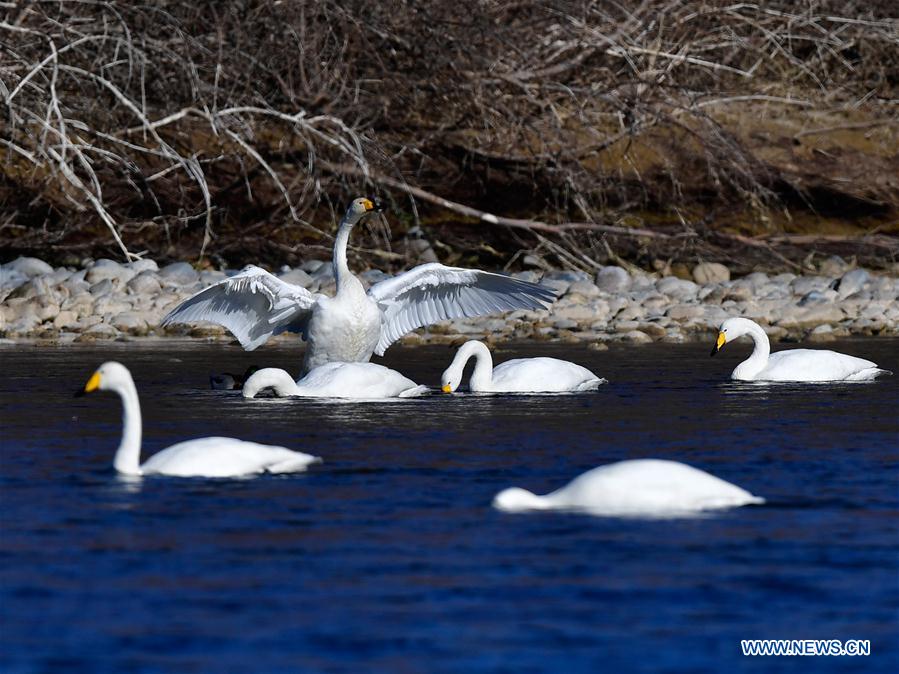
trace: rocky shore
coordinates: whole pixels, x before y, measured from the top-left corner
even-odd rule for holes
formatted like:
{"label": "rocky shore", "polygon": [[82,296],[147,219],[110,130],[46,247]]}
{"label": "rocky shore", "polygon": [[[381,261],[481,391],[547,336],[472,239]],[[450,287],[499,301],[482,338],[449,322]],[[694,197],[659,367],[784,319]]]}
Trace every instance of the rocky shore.
{"label": "rocky shore", "polygon": [[[830,258],[812,275],[754,273],[731,280],[728,268],[718,263],[702,263],[678,276],[644,273],[610,265],[591,275],[581,271],[522,271],[513,276],[553,287],[559,298],[549,311],[518,311],[479,318],[447,321],[405,336],[404,344],[449,343],[477,337],[495,341],[548,340],[589,343],[600,349],[610,341],[634,342],[707,340],[727,316],[746,316],[760,323],[773,340],[825,341],[852,335],[899,335],[899,278],[852,267],[839,258]],[[160,267],[151,259],[122,264],[108,259],[86,260],[81,268],[53,267],[36,258],[19,258],[0,266],[0,338],[61,343],[171,335],[231,340],[224,328],[206,324],[160,328],[160,320],[181,301],[234,272],[198,271],[185,261]],[[329,262],[311,260],[296,268],[283,268],[276,272],[282,279],[316,292],[333,293],[335,286]],[[373,269],[359,275],[365,283],[375,282],[385,275]],[[276,339],[297,339],[288,334]]]}

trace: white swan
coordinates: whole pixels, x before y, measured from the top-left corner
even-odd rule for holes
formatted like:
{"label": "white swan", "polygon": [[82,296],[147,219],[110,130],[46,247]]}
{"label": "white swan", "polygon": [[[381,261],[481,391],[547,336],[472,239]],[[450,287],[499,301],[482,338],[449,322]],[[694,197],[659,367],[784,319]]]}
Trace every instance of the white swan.
{"label": "white swan", "polygon": [[365,362],[375,353],[381,356],[391,344],[411,330],[443,320],[518,309],[544,309],[554,300],[555,294],[549,288],[502,275],[476,270],[448,267],[438,263],[423,264],[395,277],[374,284],[367,292],[347,266],[347,244],[353,226],[377,207],[369,199],[359,198],[352,202],[339,226],[333,249],[333,267],[337,290],[334,297],[311,293],[303,288],[284,282],[256,266],[248,266],[240,273],[207,288],[180,304],[163,319],[162,324],[206,321],[222,325],[233,333],[245,349],[254,350],[274,334],[286,331],[301,332],[307,341],[302,373],[328,362]]}
{"label": "white swan", "polygon": [[538,510],[576,510],[604,516],[641,516],[658,517],[684,515],[709,510],[764,503],[764,499],[703,471],[675,461],[651,459],[637,459],[618,462],[593,469],[582,474],[563,487],[542,497],[520,488],[509,488],[496,495],[493,502],[495,508],[508,512],[520,512]]}
{"label": "white swan", "polygon": [[754,343],[754,349],[750,357],[737,366],[730,377],[734,380],[751,381],[814,382],[847,381],[871,381],[881,374],[890,374],[888,370],[881,369],[872,361],[828,350],[793,349],[770,353],[770,343],[767,335],[759,325],[746,318],[736,317],[725,320],[721,325],[716,343],[711,352],[712,357],[727,343],[747,334],[751,337]]}
{"label": "white swan", "polygon": [[544,357],[513,359],[493,367],[491,354],[486,345],[476,340],[471,340],[461,346],[451,364],[442,374],[442,390],[447,393],[454,392],[460,384],[465,366],[469,359],[474,357],[476,361],[469,383],[469,389],[473,392],[530,393],[557,392],[573,392],[594,390],[608,381],[598,377],[589,370],[577,364],[554,358]]}
{"label": "white swan", "polygon": [[121,442],[115,455],[114,466],[119,473],[130,476],[157,475],[184,477],[236,477],[267,472],[272,473],[304,472],[310,464],[320,462],[320,458],[281,447],[271,446],[224,437],[206,437],[178,443],[155,454],[143,464],[139,465],[142,431],[141,412],[136,388],[128,368],[117,362],[111,361],[103,364],[92,375],[79,395],[99,390],[112,390],[122,398],[124,428]]}
{"label": "white swan", "polygon": [[254,398],[262,389],[273,388],[277,397],[324,397],[362,399],[401,398],[418,396],[428,391],[427,387],[418,385],[398,372],[375,363],[326,363],[315,368],[296,383],[284,369],[268,368],[257,371],[248,378],[242,389],[243,398]]}

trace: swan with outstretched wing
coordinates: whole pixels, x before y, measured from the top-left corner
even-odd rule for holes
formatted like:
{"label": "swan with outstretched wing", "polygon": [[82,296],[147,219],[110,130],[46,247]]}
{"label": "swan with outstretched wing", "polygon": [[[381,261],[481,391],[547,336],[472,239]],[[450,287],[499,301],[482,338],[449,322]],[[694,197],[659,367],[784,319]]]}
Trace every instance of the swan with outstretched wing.
{"label": "swan with outstretched wing", "polygon": [[381,356],[390,345],[412,330],[444,320],[521,309],[546,309],[556,297],[550,288],[499,274],[427,263],[375,284],[366,292],[361,282],[348,268],[347,247],[352,227],[377,209],[371,199],[359,198],[352,202],[339,226],[333,249],[333,265],[337,291],[333,297],[311,293],[303,288],[287,283],[258,267],[249,266],[238,274],[201,291],[178,306],[163,319],[163,325],[204,321],[221,325],[230,331],[248,351],[255,349],[274,335],[286,331],[302,333],[307,342],[303,373],[327,362],[365,362],[375,353]]}

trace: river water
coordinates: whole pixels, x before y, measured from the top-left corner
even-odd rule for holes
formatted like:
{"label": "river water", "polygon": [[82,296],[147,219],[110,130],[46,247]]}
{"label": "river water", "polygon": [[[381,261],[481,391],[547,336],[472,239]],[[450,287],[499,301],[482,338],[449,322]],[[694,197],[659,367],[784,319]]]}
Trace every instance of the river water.
{"label": "river water", "polygon": [[[728,374],[750,347],[737,342],[710,360],[708,345],[615,346],[604,352],[556,345],[524,345],[497,350],[496,359],[550,354],[580,362],[611,381],[598,392],[571,396],[493,397],[458,395],[375,403],[261,399],[245,402],[237,392],[208,391],[207,374],[257,365],[298,369],[300,350],[281,346],[247,354],[232,346],[162,341],[61,347],[0,346],[0,669],[4,672],[452,672],[899,671],[899,375],[870,384],[761,386],[730,383]],[[669,458],[691,464],[767,498],[769,503],[692,519],[629,520],[554,513],[509,515],[490,509],[493,494],[512,484],[542,493],[599,464],[637,457]],[[117,358],[133,370],[143,405],[145,456],[177,441],[203,435],[230,435],[315,453],[325,460],[306,474],[241,480],[149,479],[135,483],[116,478],[110,465],[120,432],[120,404],[112,393],[72,399],[97,365]],[[872,656],[861,658],[748,658],[740,655],[741,638],[870,639]],[[421,383],[436,386],[453,353],[448,347],[393,348],[385,362]],[[899,373],[899,340],[873,339],[833,343],[829,348],[867,357]]]}

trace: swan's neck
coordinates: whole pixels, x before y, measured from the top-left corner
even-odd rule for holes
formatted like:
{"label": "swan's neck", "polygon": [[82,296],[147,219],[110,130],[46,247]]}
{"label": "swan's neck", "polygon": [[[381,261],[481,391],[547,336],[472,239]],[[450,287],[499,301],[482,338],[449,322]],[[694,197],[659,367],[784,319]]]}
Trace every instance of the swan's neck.
{"label": "swan's neck", "polygon": [[361,286],[358,280],[350,271],[348,266],[347,251],[349,240],[355,221],[344,217],[340,224],[334,244],[332,261],[332,265],[337,287],[337,293],[352,286]]}
{"label": "swan's neck", "polygon": [[488,348],[482,342],[472,341],[462,345],[457,355],[458,367],[463,370],[469,359],[475,357],[475,366],[469,381],[469,388],[472,392],[487,391],[492,390],[492,373],[493,367],[491,355]]}
{"label": "swan's neck", "polygon": [[129,381],[117,389],[123,404],[123,431],[122,438],[114,459],[114,469],[120,473],[127,475],[140,475],[140,457],[142,426],[141,413],[137,391],[133,383]]}
{"label": "swan's neck", "polygon": [[298,395],[300,388],[286,371],[275,368],[267,368],[258,371],[251,376],[244,385],[242,393],[244,398],[253,398],[261,391],[268,388],[273,389],[277,397],[286,397]]}
{"label": "swan's neck", "polygon": [[734,374],[736,378],[743,379],[750,378],[762,371],[767,365],[770,352],[770,344],[768,336],[761,327],[753,323],[748,327],[746,332],[752,339],[754,343],[754,348],[752,354],[735,369]]}

